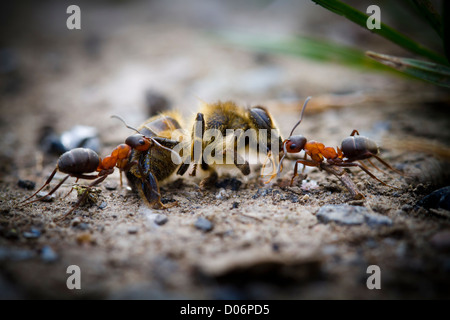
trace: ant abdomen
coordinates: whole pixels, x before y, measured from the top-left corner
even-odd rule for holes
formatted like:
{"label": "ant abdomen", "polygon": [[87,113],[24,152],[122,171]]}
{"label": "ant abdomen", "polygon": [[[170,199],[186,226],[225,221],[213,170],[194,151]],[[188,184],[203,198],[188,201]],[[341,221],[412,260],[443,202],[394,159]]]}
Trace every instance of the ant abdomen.
{"label": "ant abdomen", "polygon": [[341,150],[344,156],[349,159],[354,160],[361,160],[370,158],[374,155],[378,154],[378,147],[376,143],[372,140],[366,137],[362,136],[350,136],[342,140],[341,146]]}
{"label": "ant abdomen", "polygon": [[66,152],[59,158],[57,167],[59,171],[69,174],[77,174],[90,173],[96,171],[100,163],[100,159],[97,153],[90,149],[84,148],[77,148]]}

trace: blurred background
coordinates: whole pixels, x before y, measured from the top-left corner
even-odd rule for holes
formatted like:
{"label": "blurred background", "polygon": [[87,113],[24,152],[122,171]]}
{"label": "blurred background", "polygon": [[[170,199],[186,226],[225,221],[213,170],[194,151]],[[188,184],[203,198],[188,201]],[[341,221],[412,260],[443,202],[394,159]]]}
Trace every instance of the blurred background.
{"label": "blurred background", "polygon": [[[26,160],[36,141],[49,126],[58,134],[78,124],[97,127],[104,143],[121,141],[129,132],[109,116],[113,114],[121,115],[131,124],[136,126],[158,109],[171,108],[179,110],[189,119],[197,109],[201,100],[208,102],[232,99],[244,105],[267,104],[278,121],[286,122],[286,130],[295,123],[291,116],[283,118],[285,114],[296,110],[307,95],[344,95],[344,101],[325,101],[330,106],[357,103],[369,98],[385,96],[388,101],[406,92],[413,101],[420,94],[426,101],[435,100],[441,89],[391,72],[363,55],[366,50],[406,57],[415,55],[310,1],[278,0],[226,1],[115,1],[85,1],[76,2],[81,9],[81,30],[67,30],[66,21],[71,15],[65,12],[71,3],[66,1],[21,1],[2,4],[0,36],[0,80],[3,147],[1,152],[16,165]],[[381,7],[382,21],[442,54],[443,50],[439,37],[406,2],[371,1]],[[362,1],[349,1],[358,10],[365,12],[369,3]],[[334,144],[339,142],[318,136]],[[434,4],[440,8],[439,0]]]}

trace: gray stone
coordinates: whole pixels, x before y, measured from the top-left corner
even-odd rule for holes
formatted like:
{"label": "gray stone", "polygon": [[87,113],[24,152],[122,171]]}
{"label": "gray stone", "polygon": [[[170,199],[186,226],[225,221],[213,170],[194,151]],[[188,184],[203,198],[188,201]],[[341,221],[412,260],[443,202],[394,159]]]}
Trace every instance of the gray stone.
{"label": "gray stone", "polygon": [[40,237],[41,236],[41,232],[38,230],[34,228],[31,228],[30,231],[26,232],[23,232],[23,237],[29,239],[36,239]]}
{"label": "gray stone", "polygon": [[139,228],[135,226],[130,226],[132,227],[128,228],[128,233],[131,234],[137,234],[139,229]]}
{"label": "gray stone", "polygon": [[360,225],[364,223],[364,214],[368,212],[367,208],[358,206],[340,205],[325,205],[320,208],[316,216],[319,221],[323,223],[335,222],[346,225]]}
{"label": "gray stone", "polygon": [[51,202],[55,199],[55,195],[54,194],[50,195],[46,195],[49,193],[41,191],[37,193],[36,197],[39,198],[39,201],[47,202]]}
{"label": "gray stone", "polygon": [[41,252],[40,256],[43,261],[48,262],[53,262],[57,260],[58,258],[58,256],[53,250],[50,246],[44,246],[41,250]]}
{"label": "gray stone", "polygon": [[157,214],[154,219],[154,223],[158,225],[163,225],[167,223],[168,221],[168,220],[167,216],[166,216],[162,214]]}
{"label": "gray stone", "polygon": [[213,223],[209,220],[205,218],[201,217],[199,217],[196,221],[194,225],[196,228],[206,232],[211,231],[213,228]]}
{"label": "gray stone", "polygon": [[346,225],[359,225],[366,224],[372,227],[383,225],[392,225],[392,220],[387,217],[380,215],[372,213],[365,207],[358,206],[342,205],[326,205],[320,208],[316,216],[319,221],[323,223],[335,222],[339,224]]}

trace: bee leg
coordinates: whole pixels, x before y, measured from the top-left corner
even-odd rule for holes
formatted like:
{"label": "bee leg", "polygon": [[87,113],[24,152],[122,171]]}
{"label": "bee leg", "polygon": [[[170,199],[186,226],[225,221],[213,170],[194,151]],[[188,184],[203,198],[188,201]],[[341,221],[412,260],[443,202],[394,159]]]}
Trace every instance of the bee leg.
{"label": "bee leg", "polygon": [[194,162],[192,170],[189,175],[192,176],[196,176],[197,169],[198,165],[199,164],[195,163]]}
{"label": "bee leg", "polygon": [[191,171],[190,176],[195,176],[198,164],[201,163],[203,164],[203,139],[205,131],[205,124],[204,115],[198,112],[193,126],[191,137],[192,142],[191,149],[191,162],[194,163],[192,173]]}
{"label": "bee leg", "polygon": [[178,173],[176,174],[181,176],[185,174],[189,167],[189,164],[183,163],[179,168],[177,172]]}
{"label": "bee leg", "polygon": [[234,157],[234,163],[237,168],[241,171],[243,175],[249,175],[250,173],[250,168],[249,164],[242,156],[238,154],[237,150],[237,146],[235,144]]}
{"label": "bee leg", "polygon": [[154,207],[158,209],[166,209],[178,204],[176,202],[169,205],[164,205],[161,201],[161,197],[159,185],[157,180],[154,176],[152,172],[148,172],[147,174],[144,174],[143,170],[140,164],[137,164],[141,177],[141,187],[140,191],[149,204]]}
{"label": "bee leg", "polygon": [[209,176],[203,179],[199,184],[200,190],[202,190],[206,187],[214,186],[218,179],[218,175],[216,171],[215,170],[211,168]]}

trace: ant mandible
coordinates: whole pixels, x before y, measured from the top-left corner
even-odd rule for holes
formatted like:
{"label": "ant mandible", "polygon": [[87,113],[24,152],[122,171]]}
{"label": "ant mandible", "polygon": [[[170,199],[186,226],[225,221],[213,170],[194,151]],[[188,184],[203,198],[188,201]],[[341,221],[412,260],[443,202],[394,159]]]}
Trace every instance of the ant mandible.
{"label": "ant mandible", "polygon": [[[282,144],[282,149],[284,153],[279,163],[278,168],[276,173],[272,175],[268,182],[274,178],[281,170],[282,166],[282,162],[288,153],[298,153],[305,150],[304,158],[296,161],[294,168],[294,174],[291,180],[291,187],[295,178],[298,174],[298,164],[304,164],[303,170],[307,166],[322,168],[324,161],[329,165],[340,167],[358,167],[365,172],[372,178],[378,181],[384,185],[398,189],[398,188],[387,184],[379,179],[360,161],[367,160],[373,167],[382,172],[369,158],[375,158],[387,168],[400,174],[403,174],[391,166],[384,160],[378,156],[379,149],[376,143],[372,140],[359,134],[358,130],[353,130],[350,135],[341,142],[341,147],[335,149],[331,147],[327,147],[322,143],[312,140],[308,141],[303,135],[292,135],[294,131],[301,123],[305,109],[311,97],[308,97],[304,103],[301,114],[300,119],[293,128],[289,136]],[[306,159],[308,155],[311,159]],[[357,161],[360,163],[355,163]]]}

